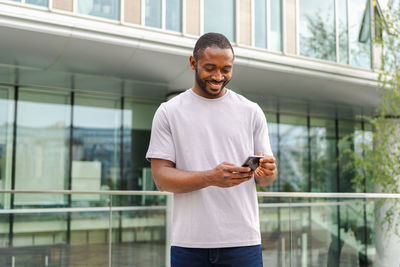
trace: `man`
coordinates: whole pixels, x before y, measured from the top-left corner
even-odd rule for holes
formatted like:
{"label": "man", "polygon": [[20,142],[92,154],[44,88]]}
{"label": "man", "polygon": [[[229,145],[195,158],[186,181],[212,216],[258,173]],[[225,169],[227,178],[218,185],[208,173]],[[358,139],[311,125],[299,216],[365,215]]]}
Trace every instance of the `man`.
{"label": "man", "polygon": [[[271,151],[265,117],[259,106],[225,87],[231,79],[234,59],[233,48],[225,36],[215,33],[209,33],[200,37],[195,46],[193,54],[190,58],[190,65],[195,75],[193,87],[165,103],[161,104],[154,117],[149,148],[146,157],[150,160],[155,183],[160,190],[174,192],[174,200],[171,239],[171,263],[173,267],[233,266],[243,267],[262,266],[261,248],[256,183],[265,186],[273,182],[277,174],[274,158]],[[241,166],[248,156],[253,155],[258,152],[265,156],[260,160],[260,166],[253,172],[250,168]]]}

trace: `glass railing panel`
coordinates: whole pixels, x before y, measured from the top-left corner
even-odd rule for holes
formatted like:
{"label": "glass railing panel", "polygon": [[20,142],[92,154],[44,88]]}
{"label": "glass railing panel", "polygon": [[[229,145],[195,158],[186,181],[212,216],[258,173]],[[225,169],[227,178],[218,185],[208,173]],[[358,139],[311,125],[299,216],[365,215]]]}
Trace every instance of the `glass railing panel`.
{"label": "glass railing panel", "polygon": [[[53,266],[62,265],[66,260],[66,255],[68,250],[67,241],[67,223],[68,213],[65,209],[65,205],[46,202],[36,201],[39,194],[14,194],[12,200],[14,208],[4,207],[0,211],[0,236],[1,240],[0,247],[0,266],[50,266],[50,261]],[[52,198],[53,195],[44,194],[40,194],[40,199]],[[16,201],[18,199],[24,199],[24,202]],[[1,194],[2,196],[8,194]]]}
{"label": "glass railing panel", "polygon": [[310,235],[309,244],[309,253],[310,257],[307,259],[307,263],[318,266],[328,266],[328,262],[330,261],[330,249],[337,247],[333,244],[337,239],[338,223],[337,214],[338,216],[337,204],[335,200],[323,199],[310,199],[308,200],[310,207],[310,214],[309,223],[310,227],[309,231]]}
{"label": "glass railing panel", "polygon": [[167,203],[166,196],[154,196],[145,195],[141,196],[119,196],[118,199],[113,199],[113,213],[113,232],[112,255],[112,266],[132,266],[151,267],[166,266],[166,252],[168,248],[169,240],[167,240]]}
{"label": "glass railing panel", "polygon": [[285,262],[289,267],[290,259],[290,234],[291,236],[290,228],[290,199],[286,198],[266,197],[259,197],[259,210],[260,224],[262,243],[262,253],[264,266],[284,266]]}

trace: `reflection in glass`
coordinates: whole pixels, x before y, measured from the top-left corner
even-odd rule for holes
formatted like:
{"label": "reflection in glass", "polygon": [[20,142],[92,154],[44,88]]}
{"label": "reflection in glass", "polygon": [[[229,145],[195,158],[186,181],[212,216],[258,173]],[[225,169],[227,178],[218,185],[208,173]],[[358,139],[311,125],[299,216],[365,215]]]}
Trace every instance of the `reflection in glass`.
{"label": "reflection in glass", "polygon": [[[268,203],[262,203],[267,200],[262,198],[259,202],[259,208],[260,228],[262,240],[262,250],[264,266],[283,266],[278,264],[279,255],[281,247],[282,235],[280,231],[279,218],[278,214],[280,209],[277,207]],[[270,202],[276,201],[278,199],[274,199]]]}
{"label": "reflection in glass", "polygon": [[[10,229],[9,225],[9,221],[10,217],[9,214],[0,214],[0,249],[1,249],[9,247],[9,229]],[[0,266],[10,266],[10,264],[7,264],[5,257],[0,255]],[[10,199],[10,195],[9,194],[0,195],[1,199],[5,198]]]}
{"label": "reflection in glass", "polygon": [[180,32],[181,30],[181,15],[182,13],[181,0],[166,0],[166,29],[169,30]]}
{"label": "reflection in glass", "polygon": [[[130,99],[126,99],[124,106],[123,120],[124,130],[124,138],[123,143],[124,151],[123,176],[121,188],[129,190],[156,190],[151,172],[150,163],[146,160],[145,156],[150,139],[150,135],[152,120],[159,103],[154,103],[138,102]],[[160,199],[150,196],[144,196],[140,198],[141,204],[153,204],[154,199]]]}
{"label": "reflection in glass", "polygon": [[30,4],[42,6],[46,6],[47,8],[48,4],[48,0],[25,0],[25,3]]}
{"label": "reflection in glass", "polygon": [[[373,128],[371,124],[367,123],[365,123],[364,126],[364,130],[362,134],[362,144],[368,149],[372,149],[373,141]],[[374,185],[375,186],[369,178],[370,177],[365,177],[366,179],[366,185],[365,192],[368,193],[373,193],[377,191],[374,189]]]}
{"label": "reflection in glass", "polygon": [[311,216],[311,224],[310,228],[311,234],[311,266],[339,266],[334,264],[337,260],[337,256],[332,252],[337,251],[338,245],[338,211],[337,202],[332,199],[325,200],[323,199],[313,199],[310,204]]}
{"label": "reflection in glass", "polygon": [[[114,190],[119,188],[120,180],[120,135],[121,121],[120,98],[115,97],[105,97],[81,94],[76,94],[75,99],[73,125],[74,126],[73,137],[73,151],[72,174],[72,190]],[[86,202],[90,205],[94,205],[98,201],[103,202],[100,196],[93,195],[81,196],[75,195],[71,197],[73,201],[81,201]]]}
{"label": "reflection in glass", "polygon": [[350,64],[361,67],[370,68],[371,66],[371,58],[370,35],[370,0],[349,0],[349,10],[351,10],[351,16],[349,16],[350,45],[350,53],[351,55],[350,60]]}
{"label": "reflection in glass", "polygon": [[[166,246],[168,245],[166,239],[167,235],[166,230],[166,211],[164,207],[147,206],[139,210],[125,211],[114,213],[114,225],[112,250],[113,254],[113,266],[132,266],[155,267],[162,267],[166,265]],[[165,205],[165,202],[161,202],[160,205]],[[158,199],[156,202],[160,202]]]}
{"label": "reflection in glass", "polygon": [[212,0],[204,0],[204,33],[211,32],[215,32],[223,34],[232,42],[236,41],[235,40],[235,5],[233,0],[220,0],[216,1]]}
{"label": "reflection in glass", "polygon": [[339,158],[339,192],[355,192],[360,190],[354,187],[352,181],[354,177],[355,173],[353,169],[346,168],[346,164],[348,164],[351,160],[348,154],[344,153],[347,149],[361,153],[360,143],[361,135],[360,137],[361,128],[361,124],[362,123],[348,120],[339,120],[338,126],[339,136],[339,140],[348,135],[355,133],[355,135],[345,141],[339,142],[339,155],[341,155]]}
{"label": "reflection in glass", "polygon": [[335,61],[336,59],[336,42],[335,19],[335,1],[333,0],[322,1],[318,0],[300,0],[299,4],[300,14],[299,36],[300,40],[300,55],[326,60]]}
{"label": "reflection in glass", "polygon": [[308,143],[307,122],[305,117],[301,117],[285,115],[281,115],[279,127],[280,141],[280,186],[279,190],[285,192],[305,192],[309,191],[308,186]]}
{"label": "reflection in glass", "polygon": [[[89,266],[108,266],[108,243],[109,221],[109,212],[85,211],[87,212],[75,212],[71,214],[71,218],[70,257],[71,265],[74,266],[80,265]],[[84,195],[80,195],[79,198],[84,198]],[[98,199],[101,196],[95,195]],[[107,205],[99,205],[103,206],[107,207]]]}
{"label": "reflection in glass", "polygon": [[290,264],[292,266],[310,266],[309,263],[310,259],[309,254],[309,249],[311,240],[310,225],[310,207],[300,206],[308,203],[301,203],[303,202],[307,202],[307,200],[298,201],[292,200],[290,211],[290,232],[291,244],[290,248],[291,252],[289,255],[291,255]]}
{"label": "reflection in glass", "polygon": [[345,64],[349,64],[348,47],[348,23],[347,18],[348,16],[347,11],[348,13],[347,6],[347,0],[337,0],[338,11],[337,14],[338,20],[339,44],[339,62]]}
{"label": "reflection in glass", "polygon": [[265,48],[267,48],[267,1],[265,0],[255,0],[254,3],[254,17],[255,21],[254,26],[255,35],[254,38],[255,42],[255,46]]}
{"label": "reflection in glass", "polygon": [[269,41],[269,43],[268,48],[275,51],[281,51],[282,49],[282,44],[281,37],[282,33],[281,14],[282,14],[281,9],[281,0],[270,0],[270,24],[271,22],[270,29],[270,36],[268,37]]}
{"label": "reflection in glass", "polygon": [[[67,222],[67,214],[63,212],[49,213],[45,213],[35,213],[15,214],[13,220],[13,247],[35,247],[49,245],[66,244]],[[33,259],[30,257],[26,257],[26,263]],[[27,229],[27,222],[29,222],[29,229]]]}
{"label": "reflection in glass", "polygon": [[335,121],[333,120],[310,118],[310,127],[311,171],[311,192],[337,192],[336,158],[336,140]]}
{"label": "reflection in glass", "polygon": [[145,25],[148,26],[152,27],[161,28],[161,0],[146,0],[145,3]]}
{"label": "reflection in glass", "polygon": [[[36,190],[60,190],[67,189],[69,152],[69,132],[71,111],[70,102],[70,95],[66,92],[49,91],[28,89],[20,89],[19,95],[17,119],[17,131],[16,168],[15,189]],[[66,201],[63,195],[36,195],[23,194],[15,196],[15,205],[65,205]]]}
{"label": "reflection in glass", "polygon": [[359,266],[368,266],[367,262],[366,247],[368,244],[368,237],[371,230],[365,223],[364,216],[366,211],[365,202],[358,200],[346,200],[341,203],[345,205],[339,205],[340,215],[340,245],[337,250],[338,260],[338,266]]}
{"label": "reflection in glass", "polygon": [[[0,189],[4,190],[11,189],[11,175],[12,153],[13,132],[14,110],[14,91],[10,87],[0,87]],[[10,204],[10,200],[9,195],[4,194],[0,196],[0,207],[5,208],[9,208]]]}
{"label": "reflection in glass", "polygon": [[110,19],[115,20],[119,20],[120,18],[120,4],[119,0],[77,0],[77,12],[81,14],[89,15]]}
{"label": "reflection in glass", "polygon": [[[277,114],[276,114],[268,112],[265,115],[267,119],[269,137],[270,141],[271,148],[275,158],[278,162],[278,154],[279,140],[278,131]],[[270,191],[279,191],[278,184],[278,178],[279,180],[278,176],[275,181],[270,185],[271,189]],[[279,171],[278,174],[279,176]]]}

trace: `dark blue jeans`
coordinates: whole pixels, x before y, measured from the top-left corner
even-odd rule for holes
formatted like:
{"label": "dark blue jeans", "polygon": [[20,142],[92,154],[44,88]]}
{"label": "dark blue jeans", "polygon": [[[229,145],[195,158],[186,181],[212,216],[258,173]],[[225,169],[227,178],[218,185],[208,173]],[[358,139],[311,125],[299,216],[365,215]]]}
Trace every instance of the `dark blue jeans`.
{"label": "dark blue jeans", "polygon": [[262,258],[261,245],[256,245],[254,246],[235,247],[225,248],[215,248],[211,249],[195,248],[186,248],[174,246],[171,247],[171,267],[263,267]]}

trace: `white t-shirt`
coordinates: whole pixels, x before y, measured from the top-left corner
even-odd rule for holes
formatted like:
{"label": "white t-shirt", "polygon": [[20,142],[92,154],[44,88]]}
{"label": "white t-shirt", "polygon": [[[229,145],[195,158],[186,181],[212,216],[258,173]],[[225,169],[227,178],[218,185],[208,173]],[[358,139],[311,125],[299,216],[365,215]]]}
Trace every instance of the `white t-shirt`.
{"label": "white t-shirt", "polygon": [[[272,155],[269,140],[266,120],[261,107],[229,89],[222,97],[210,99],[199,96],[190,88],[174,98],[160,105],[154,117],[149,148],[146,155],[146,159],[157,158],[164,159],[174,162],[177,169],[188,171],[201,171],[213,169],[222,162],[229,162],[241,166],[248,156],[253,155],[260,150],[267,154]],[[176,246],[198,248],[212,248],[246,246],[261,244],[257,198],[256,193],[255,180],[252,179],[237,186],[226,188],[212,186],[188,193],[174,194],[171,240],[172,245]]]}

